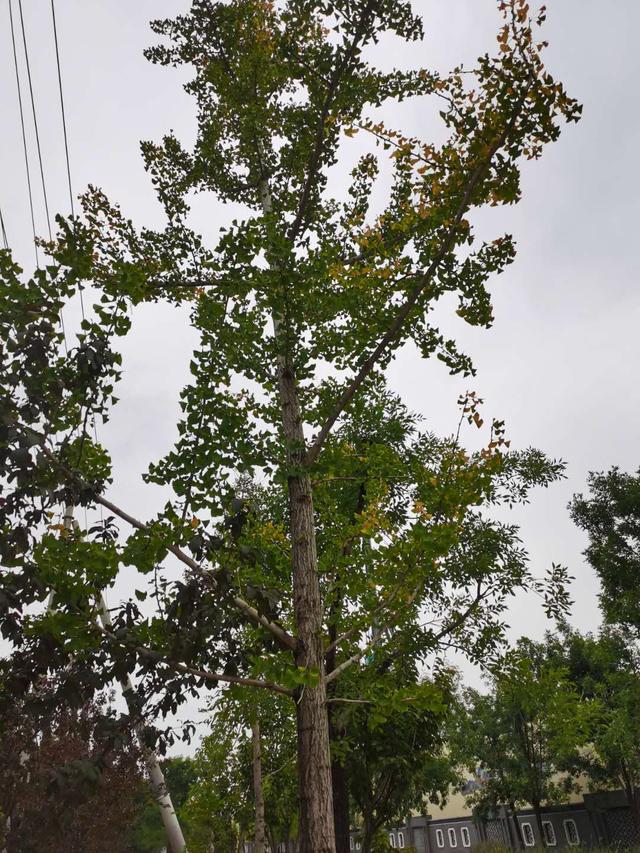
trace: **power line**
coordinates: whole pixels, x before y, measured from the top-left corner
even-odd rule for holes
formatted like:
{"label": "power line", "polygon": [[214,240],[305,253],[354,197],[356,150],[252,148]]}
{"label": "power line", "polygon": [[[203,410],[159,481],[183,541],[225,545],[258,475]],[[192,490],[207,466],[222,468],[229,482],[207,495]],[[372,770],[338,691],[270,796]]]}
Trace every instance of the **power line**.
{"label": "power line", "polygon": [[8,250],[9,246],[8,245],[7,235],[6,233],[4,221],[1,209],[0,210],[0,225],[4,250]]}
{"label": "power line", "polygon": [[51,0],[51,7],[56,58],[58,82],[61,110],[67,173],[71,215],[74,216],[74,205],[71,176],[66,117],[63,94],[60,58],[58,39],[56,21],[55,7],[54,0]]}
{"label": "power line", "polygon": [[35,133],[37,150],[41,179],[49,239],[52,240],[51,223],[49,211],[40,142],[39,133],[31,75],[29,58],[24,21],[22,4],[22,0],[18,0],[22,34],[30,96]]}
{"label": "power line", "polygon": [[[55,8],[55,1],[51,0],[51,6],[56,62],[61,113],[63,131],[65,154],[67,177],[71,214],[74,218],[74,204],[70,164],[66,116],[62,82],[60,55]],[[82,285],[79,283],[79,294],[82,320],[85,321],[85,309],[82,289]],[[92,423],[95,442],[98,444],[98,435],[95,414]],[[100,515],[102,521],[103,519],[103,509],[100,505]],[[85,527],[87,526],[86,519],[86,507],[85,510]]]}
{"label": "power line", "polygon": [[39,260],[32,191],[29,161],[27,147],[23,105],[22,101],[20,77],[19,72],[12,7],[12,0],[9,0],[9,5],[10,25],[15,69],[21,128],[27,180],[30,211],[35,252],[36,261],[36,265],[39,269]]}
{"label": "power line", "polygon": [[[74,217],[74,202],[72,186],[68,140],[66,116],[64,101],[61,71],[60,55],[58,39],[55,6],[54,0],[51,0],[51,7],[56,60],[58,83],[61,111],[64,142],[67,176],[71,216]],[[81,314],[83,321],[85,320],[85,313],[82,284],[79,284],[79,291]]]}

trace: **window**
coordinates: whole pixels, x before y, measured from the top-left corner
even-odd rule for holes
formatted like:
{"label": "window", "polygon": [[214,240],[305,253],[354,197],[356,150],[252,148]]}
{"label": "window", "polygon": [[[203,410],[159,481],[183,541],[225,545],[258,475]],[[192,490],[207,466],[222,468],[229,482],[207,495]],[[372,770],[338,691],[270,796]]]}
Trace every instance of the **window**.
{"label": "window", "polygon": [[555,831],[553,825],[550,821],[543,821],[542,824],[545,846],[556,846],[556,838]]}
{"label": "window", "polygon": [[394,848],[396,847],[395,840],[395,836],[392,832],[390,835],[389,833],[389,842],[391,847]]}
{"label": "window", "polygon": [[469,830],[465,825],[461,829],[461,833],[462,845],[467,848],[471,846]]}
{"label": "window", "polygon": [[437,845],[440,849],[444,847],[444,835],[442,830],[440,829],[436,829],[436,841]]}
{"label": "window", "polygon": [[457,837],[456,833],[455,828],[450,827],[448,830],[448,835],[449,843],[450,847],[457,847]]}
{"label": "window", "polygon": [[573,846],[579,845],[580,839],[576,823],[574,819],[567,819],[563,821],[566,840],[568,845]]}
{"label": "window", "polygon": [[533,831],[530,823],[521,823],[521,829],[523,838],[525,846],[532,847],[535,845],[535,840]]}
{"label": "window", "polygon": [[404,848],[405,846],[405,841],[403,832],[398,832],[398,848]]}

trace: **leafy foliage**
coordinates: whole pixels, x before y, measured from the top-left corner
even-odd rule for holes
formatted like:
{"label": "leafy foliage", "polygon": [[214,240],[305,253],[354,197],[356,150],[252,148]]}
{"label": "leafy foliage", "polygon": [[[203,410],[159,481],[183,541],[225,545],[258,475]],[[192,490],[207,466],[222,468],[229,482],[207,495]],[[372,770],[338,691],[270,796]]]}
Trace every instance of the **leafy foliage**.
{"label": "leafy foliage", "polygon": [[569,677],[590,709],[589,748],[581,751],[570,766],[574,773],[587,775],[591,787],[597,789],[613,787],[624,790],[633,818],[640,833],[640,661],[638,649],[624,630],[607,627],[598,635],[581,634],[565,625],[557,634],[548,636],[549,656],[564,664]]}
{"label": "leafy foliage", "polygon": [[183,812],[190,836],[190,849],[207,851],[212,843],[215,849],[235,850],[252,837],[254,817],[251,770],[252,757],[250,721],[257,713],[261,722],[262,772],[267,831],[272,847],[297,836],[297,795],[295,726],[291,706],[284,700],[266,695],[253,699],[245,693],[240,695],[231,688],[217,701],[209,735],[205,737],[196,757],[196,780],[190,789],[188,801]]}
{"label": "leafy foliage", "polygon": [[508,653],[503,666],[490,680],[491,691],[486,695],[470,689],[464,692],[464,714],[453,741],[468,769],[479,772],[482,782],[468,797],[481,811],[490,811],[500,804],[515,806],[528,805],[533,806],[539,821],[541,805],[561,802],[572,787],[571,775],[561,773],[577,758],[579,748],[588,742],[590,713],[570,680],[566,669],[546,654],[545,645],[522,639],[513,652]]}
{"label": "leafy foliage", "polygon": [[635,475],[625,473],[614,467],[607,473],[590,473],[588,481],[590,493],[586,498],[581,494],[575,495],[570,505],[571,514],[574,521],[589,536],[589,544],[585,552],[586,558],[597,574],[601,584],[600,602],[605,617],[609,622],[623,624],[640,632],[640,472]]}
{"label": "leafy foliage", "polygon": [[[346,734],[334,747],[342,751],[342,759],[348,767],[349,786],[357,821],[361,823],[362,851],[366,853],[376,850],[376,844],[383,828],[403,819],[414,810],[422,808],[426,799],[437,804],[446,801],[450,787],[457,779],[446,749],[446,721],[452,707],[450,675],[442,672],[436,682],[412,683],[403,663],[397,661],[385,679],[380,678],[376,688],[377,702],[341,705],[335,722]],[[382,691],[387,693],[387,702],[380,701]],[[385,664],[378,658],[377,665],[384,668]]]}
{"label": "leafy foliage", "polygon": [[[138,751],[131,743],[113,744],[106,734],[111,728],[112,713],[103,699],[86,705],[77,712],[60,706],[55,713],[35,723],[32,717],[25,717],[19,704],[3,712],[0,721],[0,813],[2,817],[3,845],[7,850],[34,853],[104,853],[130,850],[128,835],[136,815],[137,804],[144,787]],[[41,692],[48,690],[49,686],[41,685]]]}

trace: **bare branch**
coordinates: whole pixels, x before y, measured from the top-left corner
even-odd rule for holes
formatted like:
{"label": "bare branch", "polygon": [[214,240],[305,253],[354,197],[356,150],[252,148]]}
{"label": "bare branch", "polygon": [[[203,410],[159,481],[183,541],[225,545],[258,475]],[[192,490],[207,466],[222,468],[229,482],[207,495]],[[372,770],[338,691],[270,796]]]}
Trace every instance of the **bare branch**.
{"label": "bare branch", "polygon": [[369,644],[336,667],[333,671],[326,676],[325,682],[329,683],[337,678],[342,672],[361,659],[372,650],[383,637],[383,631],[378,631]]}

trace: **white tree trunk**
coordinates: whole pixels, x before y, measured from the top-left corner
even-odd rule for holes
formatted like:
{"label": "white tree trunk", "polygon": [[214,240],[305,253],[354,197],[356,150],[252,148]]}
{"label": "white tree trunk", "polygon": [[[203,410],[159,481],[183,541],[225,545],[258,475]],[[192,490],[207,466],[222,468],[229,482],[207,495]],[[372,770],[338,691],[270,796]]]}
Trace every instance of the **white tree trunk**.
{"label": "white tree trunk", "polygon": [[[155,752],[144,745],[140,725],[135,725],[135,731],[144,759],[154,797],[159,807],[161,816],[167,837],[170,853],[182,853],[187,848],[179,821],[172,803],[171,797],[166,785],[164,776]],[[134,687],[129,675],[128,677],[120,682],[127,707],[131,710],[131,697],[134,691]],[[100,617],[105,629],[111,630],[112,624],[104,596],[100,595]]]}
{"label": "white tree trunk", "polygon": [[[155,752],[145,747],[142,739],[140,726],[136,726],[135,731],[144,759],[154,797],[158,804],[171,853],[182,853],[186,848],[184,837],[168,791],[162,770]],[[74,507],[66,504],[63,519],[64,528],[68,531],[79,529],[74,517]],[[100,593],[100,618],[106,630],[111,630],[112,624],[104,595]],[[120,682],[128,709],[131,710],[130,697],[135,689],[129,676]],[[53,607],[53,591],[49,597],[47,607],[50,611]]]}

